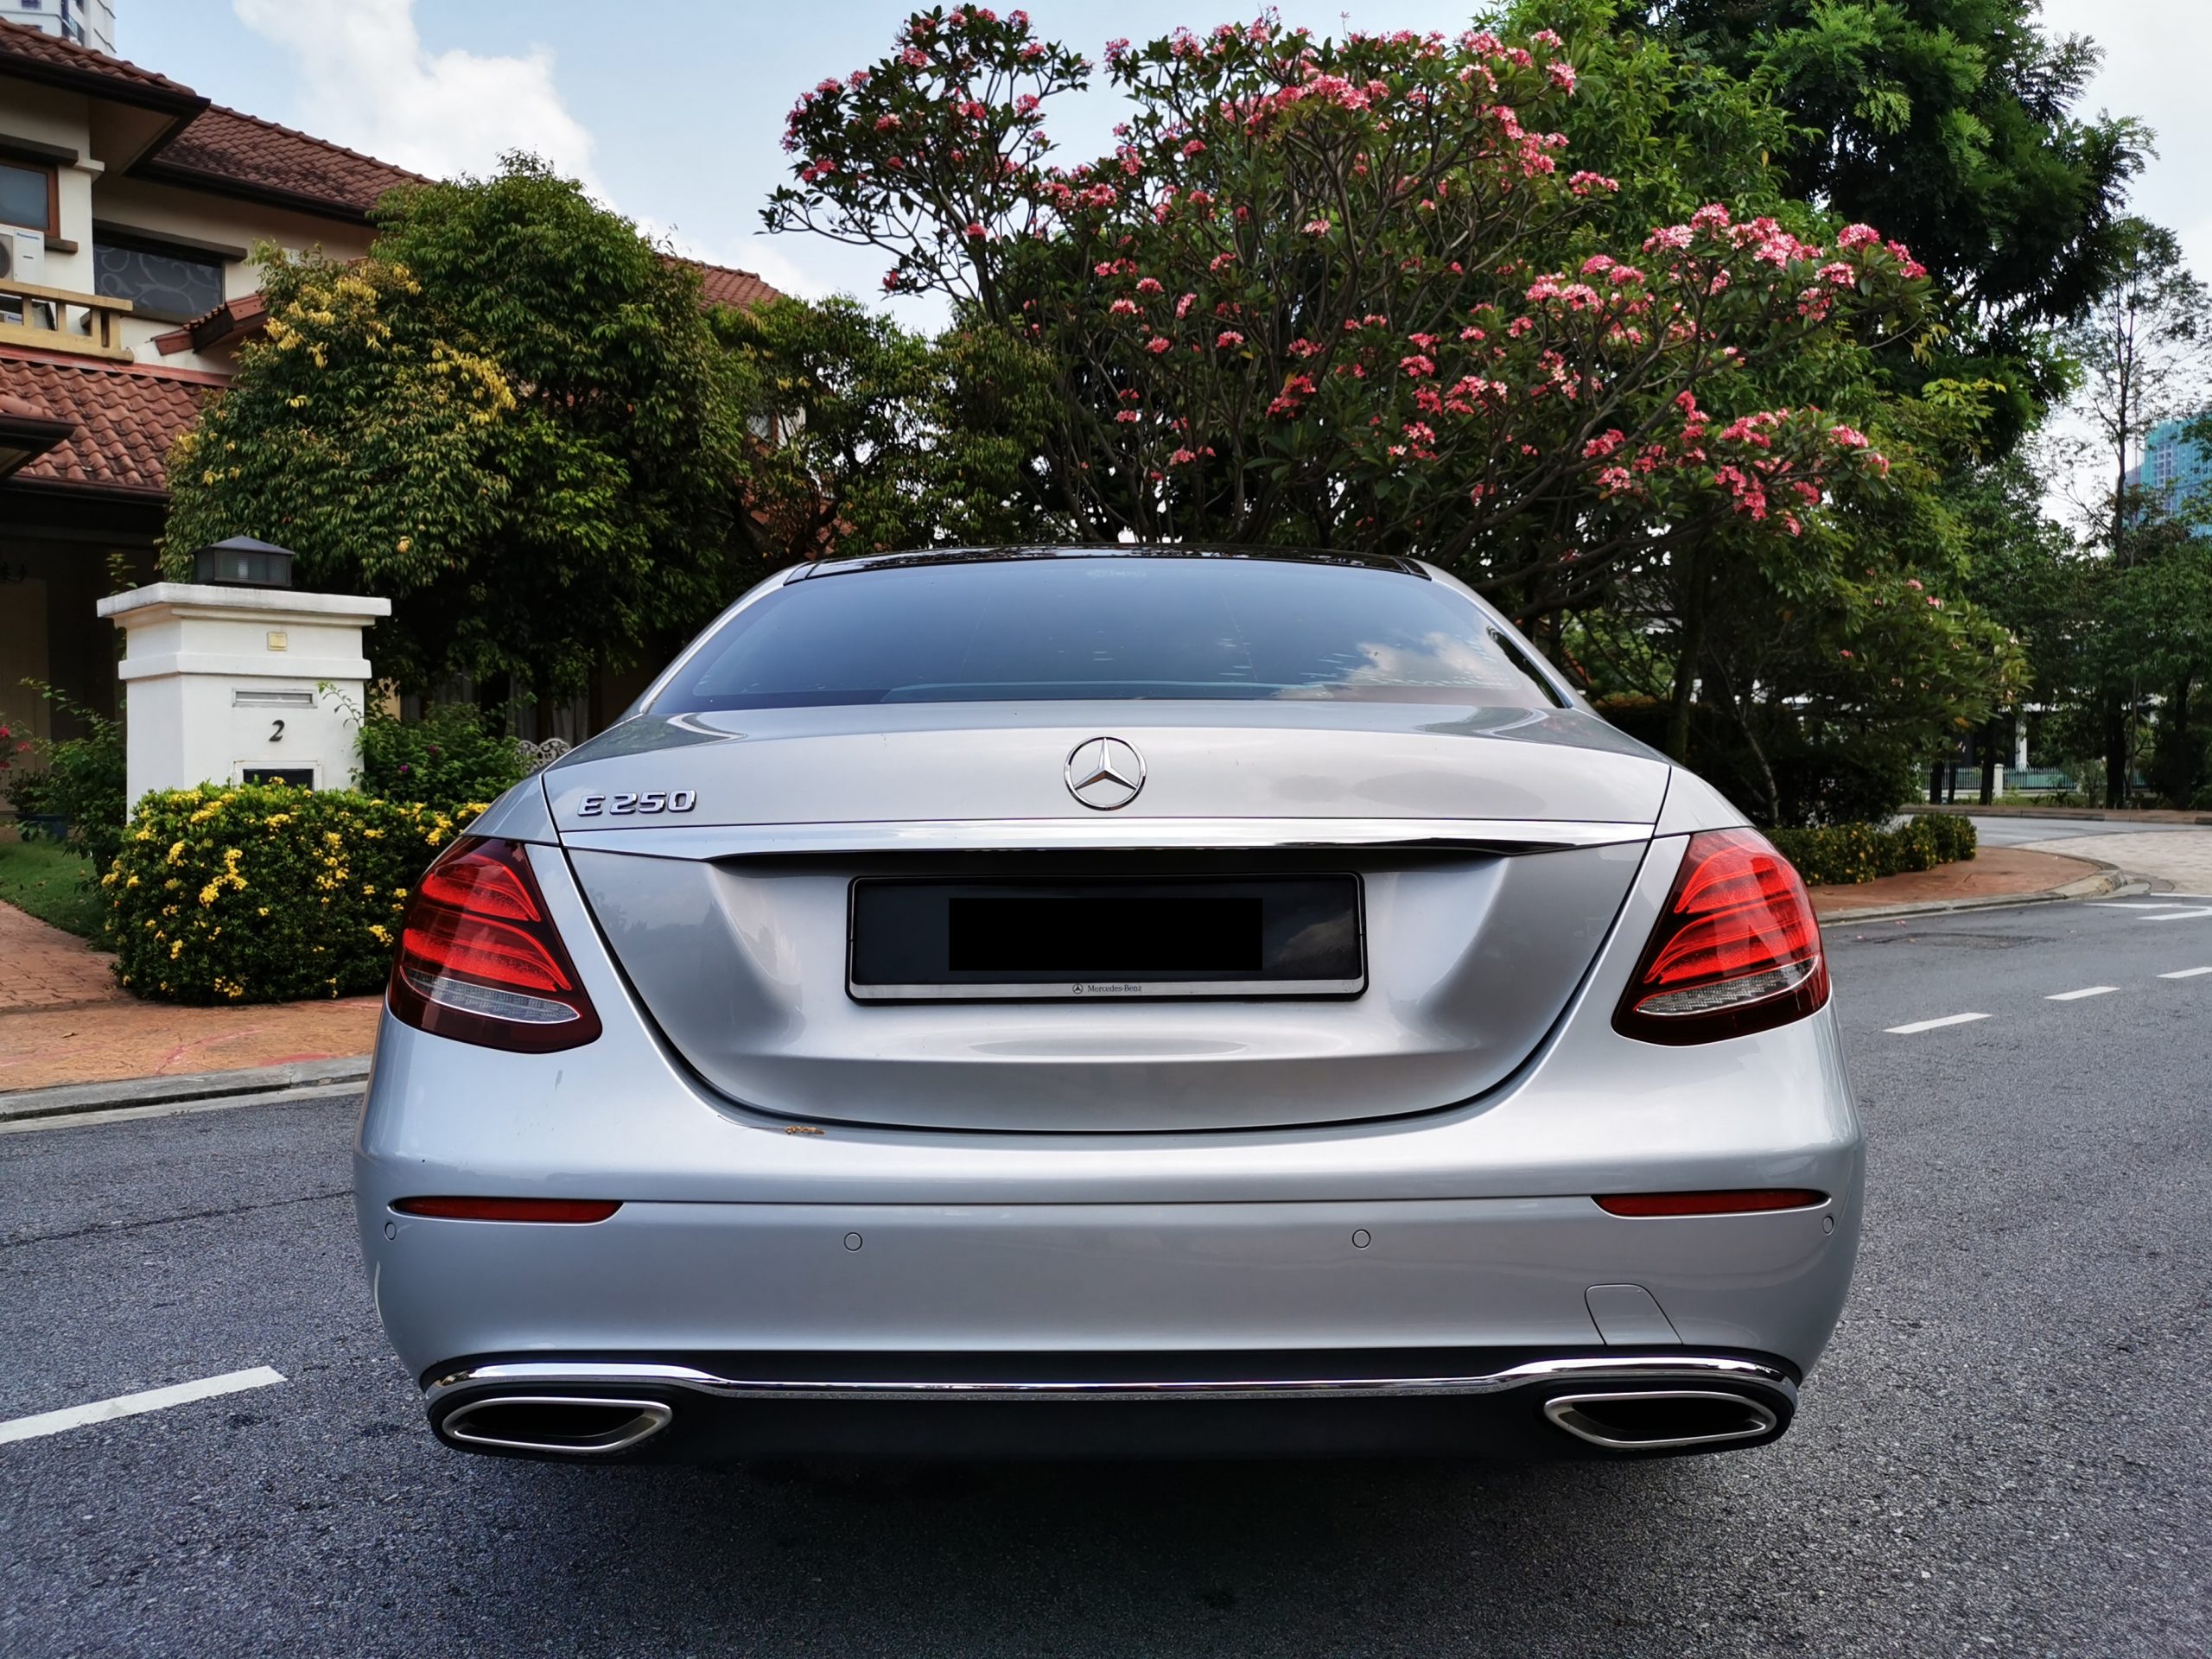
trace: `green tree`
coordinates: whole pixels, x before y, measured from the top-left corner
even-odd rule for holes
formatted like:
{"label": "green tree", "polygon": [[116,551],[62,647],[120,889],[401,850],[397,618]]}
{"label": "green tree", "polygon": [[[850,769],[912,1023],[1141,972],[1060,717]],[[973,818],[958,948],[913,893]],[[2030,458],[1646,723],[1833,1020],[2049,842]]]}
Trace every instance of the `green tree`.
{"label": "green tree", "polygon": [[2077,661],[2088,678],[2078,689],[2096,697],[2107,806],[2125,806],[2131,794],[2145,695],[2157,686],[2138,652],[2141,605],[2126,597],[2146,587],[2133,576],[2139,565],[2166,566],[2176,534],[2185,535],[2199,504],[2171,504],[2137,486],[2132,472],[2152,428],[2199,410],[2212,380],[2212,297],[2183,263],[2177,240],[2164,228],[2133,219],[2127,223],[2127,255],[2118,280],[2066,336],[2067,346],[2081,367],[2082,385],[2075,406],[2087,435],[2060,448],[2068,463],[2101,481],[2076,493],[2083,543],[2103,561],[2090,582],[2088,636]]}
{"label": "green tree", "polygon": [[295,548],[307,582],[391,596],[396,613],[378,632],[378,666],[408,686],[430,690],[460,675],[474,677],[482,696],[549,696],[578,692],[598,665],[621,664],[709,616],[741,582],[748,546],[736,506],[745,435],[695,276],[534,158],[513,156],[494,178],[408,188],[385,199],[371,257],[346,266],[265,246],[257,251],[270,318],[265,338],[245,349],[236,380],[178,444],[166,545],[173,560],[199,543],[245,532]]}
{"label": "green tree", "polygon": [[2048,350],[2047,328],[2079,320],[2119,277],[2129,258],[2126,190],[2151,154],[2151,134],[2133,119],[2075,113],[2101,54],[2086,37],[2050,37],[2037,25],[2038,0],[1653,0],[1648,26],[1770,93],[1793,129],[1776,153],[1791,194],[1880,225],[1910,245],[1950,298],[1944,319],[1952,338],[1923,365],[1929,377],[1993,378],[2007,385],[1993,435],[2008,448],[2039,418],[2039,404],[2064,391],[2063,359]]}
{"label": "green tree", "polygon": [[940,541],[976,543],[1018,539],[1034,530],[1025,473],[1051,419],[1046,374],[1038,352],[1001,332],[957,327],[931,341],[842,296],[816,304],[793,299],[715,315],[715,327],[728,353],[731,393],[756,435],[742,469],[754,534],[771,558],[910,547]]}

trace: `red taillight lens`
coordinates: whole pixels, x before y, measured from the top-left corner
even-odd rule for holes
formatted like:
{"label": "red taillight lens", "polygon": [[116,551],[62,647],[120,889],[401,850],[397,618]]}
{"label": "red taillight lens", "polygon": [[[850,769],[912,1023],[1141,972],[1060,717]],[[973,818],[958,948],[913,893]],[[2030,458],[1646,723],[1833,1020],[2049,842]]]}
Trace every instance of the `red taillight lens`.
{"label": "red taillight lens", "polygon": [[588,1225],[609,1218],[621,1208],[620,1200],[537,1199],[431,1196],[398,1199],[391,1206],[399,1213],[435,1218]]}
{"label": "red taillight lens", "polygon": [[1672,1044],[1698,1043],[1764,1030],[1811,1014],[1827,1002],[1829,988],[1819,930],[1802,883],[1791,866],[1764,837],[1748,829],[1700,833],[1691,836],[1665,912],[1614,1019],[1617,1031],[1641,1040]]}
{"label": "red taillight lens", "polygon": [[601,1025],[548,913],[523,847],[512,842],[465,838],[457,842],[426,874],[409,904],[387,999],[395,1016],[420,1029],[464,1042],[521,1052],[543,1052],[578,1046],[599,1037]]}
{"label": "red taillight lens", "polygon": [[1719,1191],[1598,1195],[1593,1201],[1610,1214],[1627,1217],[1689,1217],[1768,1212],[1824,1205],[1827,1195],[1810,1189],[1739,1189]]}

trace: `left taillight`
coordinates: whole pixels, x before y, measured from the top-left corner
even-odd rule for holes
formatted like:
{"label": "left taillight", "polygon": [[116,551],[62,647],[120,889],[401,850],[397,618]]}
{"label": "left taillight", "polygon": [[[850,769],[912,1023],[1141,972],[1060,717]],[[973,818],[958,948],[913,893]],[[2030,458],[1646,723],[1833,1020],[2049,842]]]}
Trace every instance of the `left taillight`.
{"label": "left taillight", "polygon": [[428,1033],[475,1045],[527,1052],[555,1052],[589,1043],[601,1034],[601,1022],[552,921],[523,847],[513,842],[463,837],[428,870],[409,903],[389,988],[388,1004],[397,1019]]}
{"label": "left taillight", "polygon": [[1679,1046],[1748,1034],[1804,1017],[1826,1004],[1830,986],[1817,921],[1798,873],[1765,838],[1747,829],[1702,832],[1690,837],[1663,915],[1614,1016],[1617,1031],[1641,1040]]}

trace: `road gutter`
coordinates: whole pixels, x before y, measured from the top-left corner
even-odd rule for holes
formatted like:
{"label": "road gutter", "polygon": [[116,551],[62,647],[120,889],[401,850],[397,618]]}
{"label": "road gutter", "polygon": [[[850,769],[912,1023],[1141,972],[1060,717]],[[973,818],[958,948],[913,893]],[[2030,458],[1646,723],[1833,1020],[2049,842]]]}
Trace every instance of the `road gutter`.
{"label": "road gutter", "polygon": [[370,1060],[365,1056],[175,1076],[160,1076],[0,1092],[0,1134],[53,1125],[52,1119],[79,1122],[137,1118],[318,1097],[353,1090],[368,1077]]}

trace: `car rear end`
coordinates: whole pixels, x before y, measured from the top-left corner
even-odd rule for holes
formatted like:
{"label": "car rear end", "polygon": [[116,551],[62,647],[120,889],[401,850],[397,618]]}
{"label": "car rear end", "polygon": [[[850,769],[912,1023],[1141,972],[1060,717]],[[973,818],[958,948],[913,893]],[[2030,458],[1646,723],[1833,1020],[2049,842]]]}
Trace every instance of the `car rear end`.
{"label": "car rear end", "polygon": [[675,666],[633,716],[503,799],[418,895],[381,1033],[358,1158],[358,1201],[380,1312],[452,1445],[594,1459],[877,1453],[1378,1451],[1619,1455],[1756,1445],[1781,1433],[1842,1303],[1857,1236],[1860,1144],[1802,888],[1715,794],[1589,715],[1472,596],[1432,572],[1387,563],[1097,554],[819,566],[763,586]]}

